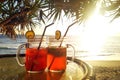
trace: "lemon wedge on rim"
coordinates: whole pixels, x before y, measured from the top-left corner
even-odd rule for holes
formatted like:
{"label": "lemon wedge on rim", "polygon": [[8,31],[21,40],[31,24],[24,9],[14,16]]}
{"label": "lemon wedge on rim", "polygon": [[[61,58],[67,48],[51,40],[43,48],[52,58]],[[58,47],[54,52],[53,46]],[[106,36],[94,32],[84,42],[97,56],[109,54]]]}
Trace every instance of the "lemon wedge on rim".
{"label": "lemon wedge on rim", "polygon": [[32,31],[27,31],[25,35],[26,38],[28,39],[32,39],[36,36],[35,35],[34,31],[30,30]]}
{"label": "lemon wedge on rim", "polygon": [[61,31],[57,30],[56,29],[55,35],[55,39],[59,40],[61,36]]}

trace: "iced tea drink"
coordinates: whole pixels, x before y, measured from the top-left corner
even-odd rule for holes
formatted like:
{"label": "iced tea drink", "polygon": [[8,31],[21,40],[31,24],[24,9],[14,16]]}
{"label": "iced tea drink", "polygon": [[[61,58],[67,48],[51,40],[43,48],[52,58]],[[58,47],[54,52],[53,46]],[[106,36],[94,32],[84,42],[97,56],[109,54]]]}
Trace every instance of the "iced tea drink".
{"label": "iced tea drink", "polygon": [[48,48],[47,61],[47,66],[49,70],[54,72],[65,71],[66,67],[66,47],[48,47],[47,50]]}
{"label": "iced tea drink", "polygon": [[26,59],[25,64],[25,66],[27,71],[36,71],[34,72],[40,71],[44,71],[45,67],[46,69],[47,61],[47,49],[45,48],[40,48],[39,50],[36,48],[26,48],[26,56],[25,61]]}

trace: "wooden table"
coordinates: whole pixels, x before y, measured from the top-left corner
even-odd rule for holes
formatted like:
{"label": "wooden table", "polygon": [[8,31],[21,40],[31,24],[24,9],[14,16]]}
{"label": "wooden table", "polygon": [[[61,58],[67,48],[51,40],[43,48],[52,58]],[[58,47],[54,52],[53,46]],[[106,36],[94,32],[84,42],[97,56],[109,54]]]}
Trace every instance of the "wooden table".
{"label": "wooden table", "polygon": [[75,59],[73,63],[73,61],[71,61],[71,57],[66,58],[68,59],[68,62],[67,67],[65,72],[49,72],[33,73],[28,73],[26,72],[24,67],[20,67],[17,63],[15,57],[3,57],[1,58],[0,59],[0,79],[3,80],[87,80],[85,79],[90,80],[92,78],[93,74],[92,67],[88,64],[78,59]]}

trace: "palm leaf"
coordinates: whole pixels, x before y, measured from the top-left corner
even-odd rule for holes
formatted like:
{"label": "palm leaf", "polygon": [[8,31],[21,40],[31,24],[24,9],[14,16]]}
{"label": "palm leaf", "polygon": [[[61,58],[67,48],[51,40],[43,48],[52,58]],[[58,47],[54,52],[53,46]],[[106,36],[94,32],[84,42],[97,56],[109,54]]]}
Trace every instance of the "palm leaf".
{"label": "palm leaf", "polygon": [[[102,4],[102,10],[104,14],[109,13],[109,17],[113,17],[111,21],[109,22],[111,22],[117,18],[120,17],[120,0],[106,0],[108,1],[104,0]],[[109,4],[109,5],[108,6],[108,4]]]}
{"label": "palm leaf", "polygon": [[[57,17],[62,15],[59,14],[63,11],[64,11],[64,15],[67,16],[68,20],[70,18],[76,17],[76,21],[77,19],[80,23],[86,21],[84,20],[88,19],[90,14],[92,14],[92,11],[93,13],[96,6],[97,0],[69,0],[69,2],[65,2],[62,0],[57,1],[55,0],[50,0],[50,4],[49,2],[50,7],[49,8],[50,12],[49,16],[56,17],[52,19],[55,20],[57,20]],[[56,13],[55,11],[53,15],[53,13],[52,10],[55,9],[56,9]],[[56,16],[53,16],[54,14]],[[59,17],[58,19],[60,19]]]}
{"label": "palm leaf", "polygon": [[[28,0],[19,0],[21,1],[17,0],[6,0],[5,2],[1,3],[0,4],[0,17],[1,15],[0,20],[0,27],[3,28],[4,28],[3,33],[4,33],[9,36],[13,37],[14,35],[14,38],[16,34],[14,30],[16,27],[16,26],[20,25],[20,29],[23,29],[24,30],[26,26],[27,28],[31,27],[31,29],[38,23],[40,23],[38,19],[37,20],[38,14],[37,16],[36,12],[39,11],[42,6],[46,7],[47,5],[43,3],[39,0],[35,0],[32,2]],[[44,19],[42,18],[43,23],[45,23]],[[45,16],[44,11],[42,15],[43,16]],[[9,27],[11,27],[11,31],[10,29]],[[35,20],[36,18],[37,22]],[[10,34],[10,35],[8,34],[9,32]]]}
{"label": "palm leaf", "polygon": [[120,7],[114,14],[114,16],[112,20],[111,21],[111,22],[117,18],[119,18],[120,16]]}

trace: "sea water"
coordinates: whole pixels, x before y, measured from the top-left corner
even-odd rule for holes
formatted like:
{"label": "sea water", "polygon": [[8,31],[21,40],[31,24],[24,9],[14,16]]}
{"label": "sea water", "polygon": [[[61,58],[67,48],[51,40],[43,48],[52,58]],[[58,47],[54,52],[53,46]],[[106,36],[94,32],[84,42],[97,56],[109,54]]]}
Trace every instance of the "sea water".
{"label": "sea water", "polygon": [[[87,60],[120,60],[120,36],[116,36],[108,38],[104,44],[103,46],[102,44],[101,51],[94,50],[96,49],[94,47],[93,51],[89,51],[88,49],[83,48],[81,38],[78,36],[68,36],[67,35],[66,40],[64,40],[63,44],[72,44],[75,48],[75,57],[80,59]],[[16,54],[18,46],[27,42],[27,39],[23,36],[19,36],[15,39],[11,39],[4,35],[0,35],[0,55],[7,54]],[[66,50],[68,51],[67,53],[71,56],[73,53],[71,49]],[[49,37],[48,39],[52,38],[50,37],[54,38],[54,36],[48,36],[50,35],[46,36]],[[91,48],[92,50],[92,47]]]}
{"label": "sea water", "polygon": [[23,36],[19,36],[15,39],[8,38],[8,37],[4,35],[0,35],[0,55],[3,54],[16,54],[17,49],[20,44],[23,44],[27,42],[27,39]]}

